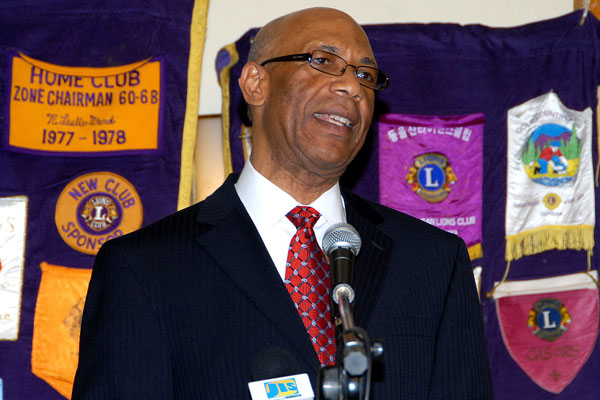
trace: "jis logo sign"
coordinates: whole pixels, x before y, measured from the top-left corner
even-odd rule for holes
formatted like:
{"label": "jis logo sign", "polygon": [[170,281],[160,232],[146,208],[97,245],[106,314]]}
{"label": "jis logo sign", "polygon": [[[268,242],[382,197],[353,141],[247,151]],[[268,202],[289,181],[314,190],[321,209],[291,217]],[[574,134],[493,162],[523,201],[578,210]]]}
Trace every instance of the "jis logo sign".
{"label": "jis logo sign", "polygon": [[293,378],[281,380],[268,382],[264,384],[266,393],[268,398],[270,399],[285,398],[289,396],[299,394],[296,380]]}
{"label": "jis logo sign", "polygon": [[437,203],[442,201],[447,197],[451,190],[451,186],[455,184],[458,180],[445,156],[439,153],[427,153],[421,155],[416,158],[405,179],[408,184],[411,185],[413,191],[426,201],[432,203]]}

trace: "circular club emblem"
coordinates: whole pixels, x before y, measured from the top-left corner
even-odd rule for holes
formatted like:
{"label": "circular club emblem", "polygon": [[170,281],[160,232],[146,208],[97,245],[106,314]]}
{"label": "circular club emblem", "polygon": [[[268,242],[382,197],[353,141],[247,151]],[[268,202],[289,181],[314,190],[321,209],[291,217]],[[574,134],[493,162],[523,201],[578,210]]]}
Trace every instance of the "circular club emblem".
{"label": "circular club emblem", "polygon": [[438,203],[445,199],[451,191],[451,185],[455,184],[457,179],[447,159],[444,155],[437,153],[427,153],[421,155],[416,158],[406,177],[406,181],[419,196],[430,203]]}
{"label": "circular club emblem", "polygon": [[542,201],[546,208],[553,210],[557,208],[561,203],[562,202],[561,197],[554,193],[549,193],[544,196],[544,197]]}
{"label": "circular club emblem", "polygon": [[570,314],[560,300],[553,298],[541,299],[535,303],[533,308],[529,312],[528,324],[533,334],[547,341],[554,341],[563,335],[568,330],[568,325],[572,322]]}
{"label": "circular club emblem", "polygon": [[560,186],[574,179],[578,168],[581,149],[581,143],[577,136],[575,124],[570,130],[567,126],[549,123],[540,126],[533,130],[526,142],[522,154],[522,161],[526,174],[535,182],[547,186]]}
{"label": "circular club emblem", "polygon": [[124,178],[111,172],[102,171],[82,175],[69,182],[60,195],[56,204],[55,221],[59,233],[63,240],[72,248],[82,253],[95,255],[103,243],[110,239],[119,236],[137,229],[141,226],[143,218],[143,210],[140,198],[134,186]]}

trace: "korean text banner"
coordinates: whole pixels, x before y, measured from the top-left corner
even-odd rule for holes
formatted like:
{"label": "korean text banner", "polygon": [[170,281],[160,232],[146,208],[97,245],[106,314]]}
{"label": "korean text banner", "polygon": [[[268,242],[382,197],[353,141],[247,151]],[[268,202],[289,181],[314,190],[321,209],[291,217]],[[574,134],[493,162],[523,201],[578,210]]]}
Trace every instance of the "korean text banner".
{"label": "korean text banner", "polygon": [[[71,0],[47,3],[8,0],[0,5],[0,228],[0,400],[53,400],[69,398],[77,358],[80,317],[94,256],[103,243],[158,219],[178,209],[183,157],[187,105],[191,44],[194,40],[192,22],[198,12],[205,14],[208,0],[186,0],[173,3],[134,0],[130,1],[79,2]],[[195,31],[204,32],[205,22],[201,22]],[[193,111],[192,121],[197,121],[197,105]]]}
{"label": "korean text banner", "polygon": [[[363,27],[370,39],[378,67],[390,76],[390,88],[376,94],[374,122],[363,148],[342,178],[342,183],[368,199],[381,202],[380,181],[379,124],[385,114],[417,115],[427,117],[484,114],[482,189],[482,258],[473,261],[481,267],[481,295],[491,290],[495,282],[501,281],[506,269],[505,220],[507,192],[507,118],[510,109],[553,91],[567,109],[580,111],[589,108],[596,112],[596,94],[600,79],[600,23],[589,13],[582,27],[579,23],[583,13],[579,11],[558,18],[511,28],[492,28],[479,25],[433,24],[408,24],[368,25]],[[558,396],[540,387],[515,363],[502,339],[494,300],[481,297],[496,399],[533,398],[537,399],[600,398],[600,387],[594,383],[600,368],[600,347],[597,341],[593,343],[589,358]],[[241,171],[251,125],[241,93],[236,83],[256,30],[251,30],[234,43],[223,48],[216,61],[225,100],[224,119],[224,139],[228,153],[224,154],[230,170]],[[513,261],[508,280],[535,279],[576,273],[587,269],[587,251],[565,250],[545,250]],[[595,117],[591,133],[593,164],[598,160]],[[599,259],[595,256],[591,258],[592,269],[598,269]],[[589,188],[594,194],[595,209],[598,203],[597,188]],[[594,243],[598,243],[598,229],[593,231]]]}
{"label": "korean text banner", "polygon": [[482,258],[481,234],[482,151],[484,118],[482,114],[459,116],[423,116],[396,114],[385,114],[379,118],[379,183],[381,204],[400,210],[440,228],[461,236],[467,245],[471,259]]}

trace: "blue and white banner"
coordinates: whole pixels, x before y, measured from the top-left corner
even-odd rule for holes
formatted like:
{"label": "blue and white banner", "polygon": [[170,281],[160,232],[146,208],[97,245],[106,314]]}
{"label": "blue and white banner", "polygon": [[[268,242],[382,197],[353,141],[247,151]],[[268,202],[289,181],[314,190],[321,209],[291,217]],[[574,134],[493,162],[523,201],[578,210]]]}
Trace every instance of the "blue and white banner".
{"label": "blue and white banner", "polygon": [[593,233],[595,218],[592,154],[592,112],[589,107],[582,111],[570,110],[563,105],[556,93],[550,92],[526,102],[509,110],[507,119],[508,131],[507,190],[506,217],[506,259],[510,260],[552,249],[592,250],[594,242]]}

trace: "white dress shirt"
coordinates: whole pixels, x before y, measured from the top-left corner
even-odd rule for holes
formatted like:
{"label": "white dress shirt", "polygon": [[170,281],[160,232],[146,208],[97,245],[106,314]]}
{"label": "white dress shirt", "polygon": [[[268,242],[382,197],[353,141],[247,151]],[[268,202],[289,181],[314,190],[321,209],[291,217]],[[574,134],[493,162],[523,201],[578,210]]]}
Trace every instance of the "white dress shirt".
{"label": "white dress shirt", "polygon": [[301,205],[286,192],[274,184],[258,172],[248,159],[235,186],[236,191],[257,229],[282,279],[285,279],[285,274],[288,250],[291,239],[296,232],[296,228],[290,220],[286,217],[287,213],[297,206],[310,206],[317,210],[321,215],[314,228],[318,244],[322,247],[322,240],[325,232],[333,224],[346,221],[344,203],[341,195],[339,183],[336,184],[309,205]]}

